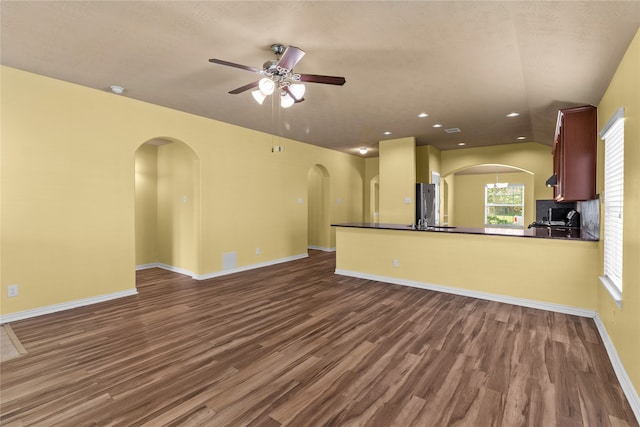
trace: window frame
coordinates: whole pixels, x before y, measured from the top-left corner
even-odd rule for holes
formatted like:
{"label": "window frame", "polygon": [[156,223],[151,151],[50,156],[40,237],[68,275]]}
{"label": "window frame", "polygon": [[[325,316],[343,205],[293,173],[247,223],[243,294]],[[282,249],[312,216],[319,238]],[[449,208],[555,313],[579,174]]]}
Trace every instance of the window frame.
{"label": "window frame", "polygon": [[[524,228],[525,203],[525,184],[509,184],[504,187],[499,187],[494,184],[489,183],[484,185],[484,223],[485,227],[489,227],[493,228],[497,227],[516,228]],[[522,213],[522,224],[490,224],[487,222],[488,212],[488,208],[495,206],[506,206],[510,207],[513,206],[517,206],[521,207]],[[508,188],[511,187],[521,187],[522,200],[520,205],[512,204],[488,204],[488,190],[496,188]]]}
{"label": "window frame", "polygon": [[624,108],[620,107],[599,133],[604,143],[604,163],[603,220],[603,274],[598,278],[618,306],[622,308],[623,280],[623,259],[624,233],[623,229],[624,213]]}

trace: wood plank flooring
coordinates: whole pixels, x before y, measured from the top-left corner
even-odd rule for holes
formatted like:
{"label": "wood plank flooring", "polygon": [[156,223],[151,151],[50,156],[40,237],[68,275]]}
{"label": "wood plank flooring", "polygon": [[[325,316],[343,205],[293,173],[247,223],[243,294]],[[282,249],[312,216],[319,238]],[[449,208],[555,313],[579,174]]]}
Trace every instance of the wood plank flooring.
{"label": "wood plank flooring", "polygon": [[639,426],[621,390],[593,321],[578,317],[335,275],[335,254],[310,251],[310,258],[204,281],[157,269],[138,272],[139,295],[12,323],[13,330],[29,354],[0,364],[1,426],[17,426],[403,426]]}

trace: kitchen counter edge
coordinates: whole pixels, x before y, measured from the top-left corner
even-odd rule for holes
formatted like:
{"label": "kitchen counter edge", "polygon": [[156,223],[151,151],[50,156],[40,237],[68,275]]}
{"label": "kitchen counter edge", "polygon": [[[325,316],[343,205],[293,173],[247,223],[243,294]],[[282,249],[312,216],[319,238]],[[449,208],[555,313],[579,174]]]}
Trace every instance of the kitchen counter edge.
{"label": "kitchen counter edge", "polygon": [[412,224],[371,223],[361,222],[331,224],[336,227],[372,229],[395,230],[417,232],[430,232],[454,234],[466,234],[534,238],[598,242],[598,238],[576,228],[556,226],[534,227],[527,229],[517,228],[513,229],[507,228],[488,228],[455,227],[449,226],[438,226],[423,228],[417,228]]}

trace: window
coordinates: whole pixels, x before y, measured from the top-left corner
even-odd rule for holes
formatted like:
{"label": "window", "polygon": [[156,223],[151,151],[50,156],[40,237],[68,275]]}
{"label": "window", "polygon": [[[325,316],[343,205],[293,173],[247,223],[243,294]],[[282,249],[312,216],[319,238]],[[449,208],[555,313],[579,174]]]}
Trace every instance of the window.
{"label": "window", "polygon": [[490,226],[495,226],[520,227],[524,226],[524,185],[520,184],[511,185],[502,183],[487,184],[485,188],[485,225]]}
{"label": "window", "polygon": [[604,194],[603,198],[604,208],[604,276],[599,278],[619,306],[621,305],[622,295],[623,239],[623,216],[624,182],[624,109],[620,108],[599,134],[604,141]]}

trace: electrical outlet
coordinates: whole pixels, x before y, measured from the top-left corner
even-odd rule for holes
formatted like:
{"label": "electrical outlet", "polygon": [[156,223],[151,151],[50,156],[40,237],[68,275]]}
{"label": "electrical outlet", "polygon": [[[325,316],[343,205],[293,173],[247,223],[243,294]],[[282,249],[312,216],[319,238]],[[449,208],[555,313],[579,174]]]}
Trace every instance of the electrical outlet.
{"label": "electrical outlet", "polygon": [[18,295],[18,284],[8,285],[8,297],[17,297]]}
{"label": "electrical outlet", "polygon": [[261,251],[260,248],[256,248],[255,253],[257,254],[255,255],[260,255]]}
{"label": "electrical outlet", "polygon": [[400,265],[399,264],[398,259],[393,259],[393,267],[396,268]]}

